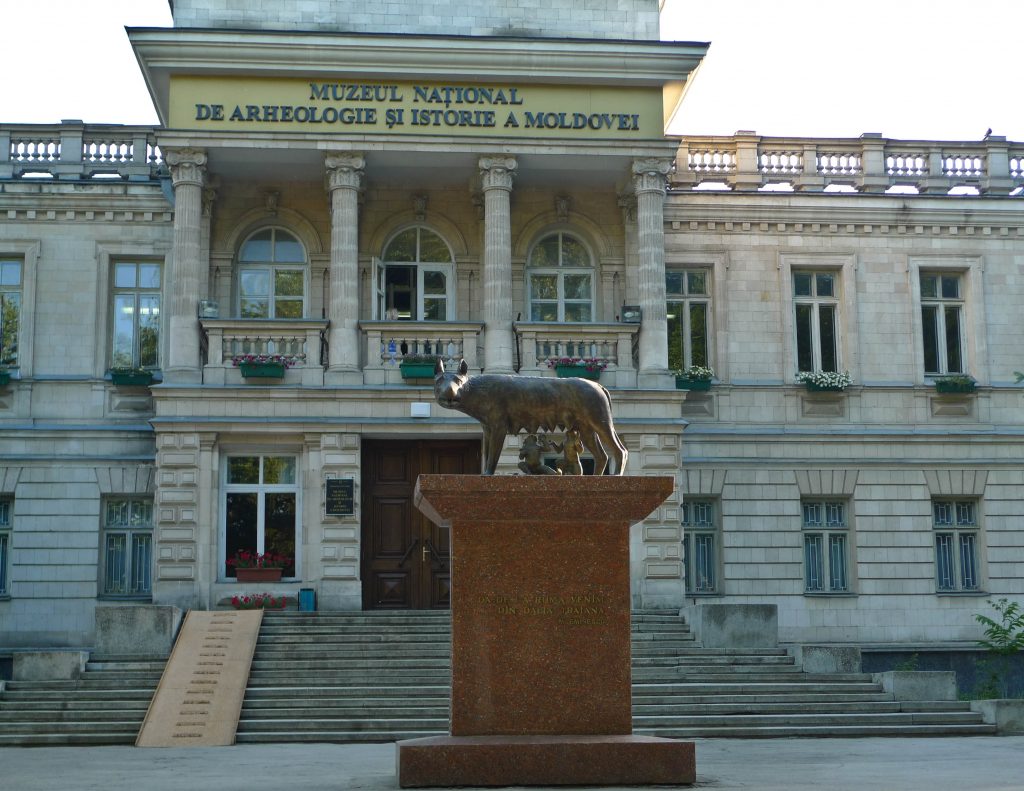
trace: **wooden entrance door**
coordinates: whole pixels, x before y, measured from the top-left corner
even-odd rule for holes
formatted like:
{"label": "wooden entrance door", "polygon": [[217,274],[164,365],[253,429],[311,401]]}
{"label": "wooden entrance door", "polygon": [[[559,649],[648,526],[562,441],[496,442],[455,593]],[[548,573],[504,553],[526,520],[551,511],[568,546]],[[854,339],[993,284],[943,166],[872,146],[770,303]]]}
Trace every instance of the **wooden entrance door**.
{"label": "wooden entrance door", "polygon": [[362,589],[364,609],[447,609],[450,605],[450,552],[449,531],[433,524],[413,506],[413,495],[417,476],[423,473],[477,474],[480,469],[480,443],[476,440],[368,441],[363,442],[362,459]]}

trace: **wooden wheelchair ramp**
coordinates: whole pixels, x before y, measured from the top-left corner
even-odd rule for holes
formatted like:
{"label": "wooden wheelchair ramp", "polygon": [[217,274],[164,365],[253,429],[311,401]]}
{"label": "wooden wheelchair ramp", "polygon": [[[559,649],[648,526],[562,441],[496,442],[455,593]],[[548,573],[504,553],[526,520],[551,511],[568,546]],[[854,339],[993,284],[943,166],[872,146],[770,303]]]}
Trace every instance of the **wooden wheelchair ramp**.
{"label": "wooden wheelchair ramp", "polygon": [[225,746],[234,744],[236,731],[253,655],[263,615],[263,610],[239,611],[192,611],[188,612],[136,741],[138,747]]}

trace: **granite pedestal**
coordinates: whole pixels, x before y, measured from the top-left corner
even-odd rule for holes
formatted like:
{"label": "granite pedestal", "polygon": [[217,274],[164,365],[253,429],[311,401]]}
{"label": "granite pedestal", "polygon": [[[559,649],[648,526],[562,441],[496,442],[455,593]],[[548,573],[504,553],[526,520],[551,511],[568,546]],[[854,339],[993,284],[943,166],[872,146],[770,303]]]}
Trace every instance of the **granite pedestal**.
{"label": "granite pedestal", "polygon": [[423,475],[417,482],[416,504],[434,523],[450,525],[452,554],[452,692],[451,735],[397,743],[398,776],[401,787],[453,786],[682,784],[696,780],[693,743],[632,735],[630,629],[629,528],[660,505],[673,491],[672,477]]}

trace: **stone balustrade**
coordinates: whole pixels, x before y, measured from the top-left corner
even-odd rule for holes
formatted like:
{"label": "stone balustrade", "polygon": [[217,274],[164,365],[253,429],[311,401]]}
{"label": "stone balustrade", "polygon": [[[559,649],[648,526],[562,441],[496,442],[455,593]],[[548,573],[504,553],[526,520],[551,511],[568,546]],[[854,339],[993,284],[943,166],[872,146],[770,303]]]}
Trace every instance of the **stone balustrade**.
{"label": "stone balustrade", "polygon": [[64,179],[117,178],[135,181],[148,180],[156,175],[162,163],[162,156],[155,142],[155,128],[147,126],[87,125],[79,121],[65,121],[58,125],[0,125],[0,178],[51,178]]}
{"label": "stone balustrade", "polygon": [[956,188],[958,193],[1002,195],[1019,192],[1024,186],[1024,143],[1007,141],[1005,137],[989,135],[983,141],[908,141],[887,139],[876,133],[867,133],[856,139],[829,139],[761,137],[751,132],[740,132],[731,137],[681,137],[674,173],[670,174],[670,186],[679,189],[708,188],[717,183],[734,190],[750,190],[787,188],[797,191],[852,191],[870,193],[896,192],[900,193],[945,194]]}
{"label": "stone balustrade", "polygon": [[236,367],[233,361],[237,355],[279,355],[290,360],[292,369],[298,372],[297,380],[304,384],[323,384],[323,372],[326,362],[326,333],[330,322],[326,320],[290,319],[201,319],[204,342],[204,383],[231,383],[240,377],[229,373]]}
{"label": "stone balustrade", "polygon": [[481,369],[478,351],[478,338],[484,326],[479,322],[430,322],[416,323],[405,321],[363,321],[358,325],[364,340],[364,360],[363,365],[364,379],[367,384],[391,383],[401,381],[398,368],[403,359],[415,355],[439,356],[447,363],[455,364],[461,359],[465,359],[470,370],[478,373]]}
{"label": "stone balustrade", "polygon": [[634,362],[633,348],[640,330],[640,324],[612,323],[598,323],[576,324],[549,322],[517,322],[514,326],[520,357],[519,373],[529,375],[546,375],[550,370],[549,361],[565,358],[583,358],[599,360],[607,365],[601,377],[602,383],[617,387],[636,387],[637,368]]}

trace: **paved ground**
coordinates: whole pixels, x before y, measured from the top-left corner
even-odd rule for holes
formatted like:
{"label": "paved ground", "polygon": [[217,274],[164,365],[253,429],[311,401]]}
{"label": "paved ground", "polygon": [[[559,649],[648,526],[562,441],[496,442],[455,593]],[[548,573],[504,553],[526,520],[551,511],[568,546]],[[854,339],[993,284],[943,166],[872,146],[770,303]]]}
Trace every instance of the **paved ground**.
{"label": "paved ground", "polygon": [[[319,745],[246,745],[227,748],[140,749],[129,747],[0,748],[0,789],[7,791],[283,791],[346,791],[353,789],[377,791],[396,788],[393,745]],[[1024,738],[1016,737],[729,740],[697,740],[698,788],[726,791],[736,789],[775,791],[1024,791]]]}

